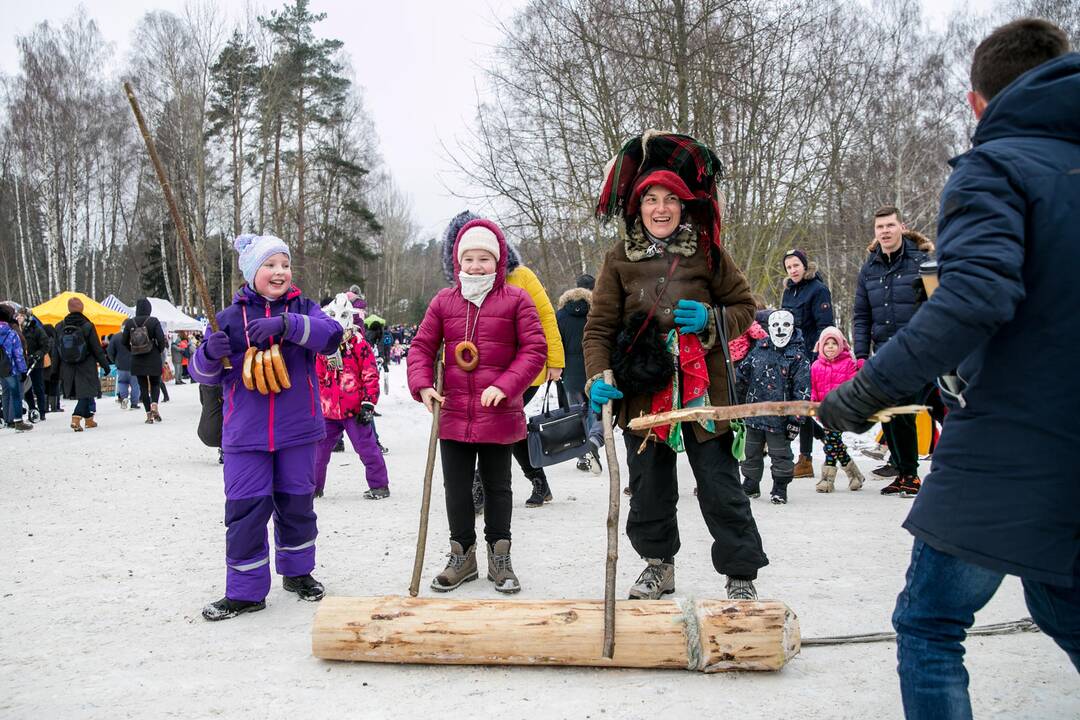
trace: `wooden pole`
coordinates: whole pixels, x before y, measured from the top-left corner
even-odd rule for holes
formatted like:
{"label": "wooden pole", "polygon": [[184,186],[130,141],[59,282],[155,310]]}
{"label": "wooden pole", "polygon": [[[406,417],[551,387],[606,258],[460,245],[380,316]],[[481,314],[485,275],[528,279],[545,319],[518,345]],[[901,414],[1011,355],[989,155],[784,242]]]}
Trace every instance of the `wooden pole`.
{"label": "wooden pole", "polygon": [[595,640],[603,626],[604,606],[600,600],[539,600],[412,598],[388,596],[379,597],[324,597],[315,615],[312,632],[312,652],[318,658],[370,662],[469,665],[532,665],[665,668],[709,672],[736,670],[776,671],[799,652],[802,643],[797,616],[780,601],[678,600],[621,600],[616,603],[617,627],[616,651],[611,659],[598,655]]}
{"label": "wooden pole", "polygon": [[[187,233],[186,228],[175,201],[171,187],[156,149],[156,145],[149,131],[140,107],[130,82],[124,81],[123,86],[145,144],[184,252],[187,263],[195,282],[197,291],[206,313],[212,330],[218,331],[215,306],[211,299],[205,278],[198,265],[195,252]],[[226,355],[222,360],[225,369],[232,369],[230,358]]]}
{"label": "wooden pole", "polygon": [[[694,408],[687,408],[661,413],[640,416],[629,421],[628,428],[634,430],[701,420],[727,420],[751,417],[776,416],[816,416],[819,403],[806,401],[778,401],[726,406],[706,406]],[[876,422],[889,422],[895,415],[906,414],[915,414],[928,409],[920,404],[885,408],[867,419]]]}
{"label": "wooden pole", "polygon": [[[441,410],[441,403],[435,399],[433,403],[432,418],[422,496],[417,543],[413,569],[409,589],[410,597],[417,597],[425,555],[433,474],[437,448]],[[444,375],[444,353],[441,347],[437,354],[435,389],[437,394],[442,395]]]}
{"label": "wooden pole", "polygon": [[[618,554],[618,529],[621,487],[619,467],[612,424],[612,407],[610,401],[603,405],[602,416],[605,444],[605,449],[609,475],[609,500],[607,520],[607,550],[605,580],[603,657],[613,659],[615,636],[615,591]],[[603,381],[611,386],[615,384],[612,370],[604,370]]]}

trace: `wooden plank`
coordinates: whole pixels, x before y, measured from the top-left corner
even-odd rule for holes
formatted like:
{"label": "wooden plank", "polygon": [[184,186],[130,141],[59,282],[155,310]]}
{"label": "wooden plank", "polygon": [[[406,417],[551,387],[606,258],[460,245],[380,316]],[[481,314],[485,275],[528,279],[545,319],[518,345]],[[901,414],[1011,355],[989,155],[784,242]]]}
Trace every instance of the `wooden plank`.
{"label": "wooden plank", "polygon": [[[819,403],[807,401],[782,401],[745,404],[729,406],[707,406],[681,409],[667,412],[639,416],[629,421],[628,426],[630,430],[644,429],[678,423],[705,420],[727,420],[753,417],[776,416],[816,416]],[[897,414],[914,414],[929,409],[921,405],[907,405],[885,408],[867,419],[876,422],[888,422]]]}
{"label": "wooden plank", "polygon": [[615,651],[611,660],[603,656],[597,640],[604,627],[604,603],[599,600],[529,600],[380,597],[326,597],[320,604],[312,628],[312,654],[323,659],[394,663],[492,665],[542,665],[686,669],[708,672],[735,670],[778,670],[800,650],[799,624],[794,613],[779,601],[676,600],[625,600],[616,602]]}

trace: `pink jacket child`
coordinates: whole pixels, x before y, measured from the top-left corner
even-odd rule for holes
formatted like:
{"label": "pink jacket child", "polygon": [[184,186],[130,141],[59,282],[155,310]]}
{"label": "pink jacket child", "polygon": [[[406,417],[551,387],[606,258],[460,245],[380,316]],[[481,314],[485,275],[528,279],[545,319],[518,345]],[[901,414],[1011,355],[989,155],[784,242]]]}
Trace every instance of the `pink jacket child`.
{"label": "pink jacket child", "polygon": [[[846,339],[841,331],[832,325],[822,331],[813,350],[818,354],[811,368],[811,401],[821,402],[829,392],[854,377],[864,363],[862,359],[856,360]],[[831,360],[824,355],[823,347],[827,339],[834,339],[839,346],[839,353]]]}
{"label": "pink jacket child", "polygon": [[[522,589],[510,561],[512,492],[510,474],[512,444],[526,437],[522,395],[545,364],[548,348],[537,310],[527,291],[506,284],[508,246],[501,230],[489,220],[475,219],[462,226],[452,247],[457,277],[454,287],[440,290],[430,304],[407,355],[408,386],[414,398],[430,407],[442,400],[439,438],[451,549],[448,567],[432,581],[431,588],[444,593],[477,578],[475,514],[472,493],[474,470],[477,466],[484,489],[484,531],[489,563],[487,576],[499,593],[514,593]],[[440,344],[444,344],[445,372],[441,397],[435,391],[435,363]]]}
{"label": "pink jacket child", "polygon": [[[354,309],[346,302],[338,304],[347,309],[344,325],[344,335],[336,354],[317,356],[317,370],[321,408],[323,412],[327,437],[318,446],[316,457],[315,496],[323,497],[328,464],[334,447],[342,435],[346,434],[365,467],[368,490],[362,495],[366,499],[379,500],[389,496],[387,469],[373,424],[374,409],[379,399],[379,374],[375,355],[371,347],[352,324]],[[327,306],[329,315],[340,321],[335,305]]]}

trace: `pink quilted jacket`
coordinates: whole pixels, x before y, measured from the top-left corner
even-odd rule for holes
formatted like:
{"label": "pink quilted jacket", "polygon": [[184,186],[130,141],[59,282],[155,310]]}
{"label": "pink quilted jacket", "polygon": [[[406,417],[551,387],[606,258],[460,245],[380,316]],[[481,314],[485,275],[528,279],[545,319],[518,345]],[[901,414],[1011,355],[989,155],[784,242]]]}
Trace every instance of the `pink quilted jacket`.
{"label": "pink quilted jacket", "polygon": [[[811,401],[821,402],[829,392],[853,377],[864,364],[864,359],[856,360],[846,339],[839,329],[831,326],[823,330],[814,349],[818,356],[811,368]],[[840,347],[838,355],[832,360],[827,359],[822,352],[824,341],[830,338],[836,340]]]}
{"label": "pink quilted jacket", "polygon": [[[445,376],[443,394],[446,399],[442,409],[439,435],[441,439],[472,443],[511,444],[526,437],[522,395],[543,367],[547,353],[547,344],[536,308],[527,291],[505,284],[507,245],[500,229],[488,220],[474,220],[463,226],[462,232],[479,223],[495,232],[501,247],[495,284],[479,309],[462,297],[459,284],[442,290],[434,297],[412,342],[407,358],[409,388],[415,400],[420,400],[419,390],[434,386],[434,362],[440,343],[445,342]],[[465,339],[467,317],[470,339],[478,348],[479,364],[471,373],[460,369],[454,361],[455,347]],[[497,406],[481,407],[480,394],[492,384],[508,396]],[[455,273],[461,268],[455,259]],[[453,253],[457,258],[457,241]]]}
{"label": "pink quilted jacket", "polygon": [[316,366],[321,404],[324,416],[329,419],[338,420],[358,416],[362,402],[378,403],[379,397],[379,375],[375,355],[361,333],[357,332],[339,346],[342,357],[342,367],[338,369],[330,368],[325,355],[317,355]]}

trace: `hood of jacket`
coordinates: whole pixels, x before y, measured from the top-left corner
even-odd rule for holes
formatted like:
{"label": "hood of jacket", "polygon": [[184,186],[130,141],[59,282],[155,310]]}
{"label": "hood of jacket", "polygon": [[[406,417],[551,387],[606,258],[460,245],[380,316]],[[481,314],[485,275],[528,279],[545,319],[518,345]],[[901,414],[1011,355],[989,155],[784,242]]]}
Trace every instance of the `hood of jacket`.
{"label": "hood of jacket", "polygon": [[[455,286],[457,282],[458,263],[456,257],[456,240],[460,231],[469,221],[485,219],[466,209],[454,217],[444,231],[441,244],[441,256],[445,279],[450,285]],[[506,267],[505,276],[509,275],[521,265],[521,259],[517,249],[505,241],[505,237],[500,230],[497,234],[500,239],[501,254],[500,263],[505,256]]]}
{"label": "hood of jacket", "polygon": [[572,288],[561,294],[558,300],[558,309],[561,310],[565,308],[570,314],[581,316],[587,315],[591,305],[592,291],[584,288]]}
{"label": "hood of jacket", "polygon": [[[933,253],[935,248],[934,244],[931,240],[921,233],[910,229],[903,232],[903,239],[905,244],[911,243],[917,249],[925,253]],[[867,247],[867,252],[872,254],[876,252],[880,249],[880,245],[877,239],[873,239]]]}
{"label": "hood of jacket", "polygon": [[1047,137],[1056,139],[1080,136],[1080,53],[1071,52],[1042,64],[1018,77],[991,100],[976,128],[972,141],[973,146],[1004,137],[1017,136]]}
{"label": "hood of jacket", "polygon": [[136,317],[144,317],[152,315],[152,308],[149,299],[145,298],[140,298],[136,304]]}
{"label": "hood of jacket", "polygon": [[[462,225],[461,229],[473,226],[482,226],[493,232],[498,241],[500,253],[497,263],[496,277],[492,290],[496,290],[504,286],[508,271],[508,244],[500,228],[492,221],[481,218],[475,218]],[[454,287],[460,287],[460,282],[458,276],[460,272],[460,264],[457,258],[458,242],[456,236],[452,245],[453,277]]]}

